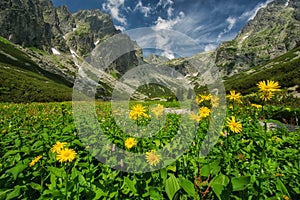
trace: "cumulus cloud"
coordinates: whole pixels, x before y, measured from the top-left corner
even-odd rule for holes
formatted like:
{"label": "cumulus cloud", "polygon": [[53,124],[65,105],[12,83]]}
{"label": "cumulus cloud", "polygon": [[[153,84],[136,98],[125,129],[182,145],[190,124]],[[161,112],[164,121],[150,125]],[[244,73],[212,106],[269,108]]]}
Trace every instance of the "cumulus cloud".
{"label": "cumulus cloud", "polygon": [[111,12],[110,13],[114,19],[121,23],[121,24],[125,25],[127,24],[127,20],[126,19],[120,12],[120,8],[124,8],[124,1],[126,0],[110,0],[106,2],[108,3],[104,3],[103,2],[102,7],[105,11]]}
{"label": "cumulus cloud", "polygon": [[205,52],[211,51],[216,49],[217,47],[217,45],[213,44],[209,44],[205,46],[204,49]]}
{"label": "cumulus cloud", "polygon": [[121,31],[124,32],[125,31],[125,27],[116,25],[114,25],[116,29]]}
{"label": "cumulus cloud", "polygon": [[148,17],[151,12],[152,8],[149,6],[144,6],[141,0],[139,0],[139,1],[136,5],[134,9],[134,11],[139,11],[144,14],[145,17]]}
{"label": "cumulus cloud", "polygon": [[218,40],[220,40],[224,34],[225,34],[231,31],[232,29],[235,25],[237,21],[237,19],[233,17],[228,17],[226,20],[226,21],[228,24],[228,25],[218,36]]}
{"label": "cumulus cloud", "polygon": [[166,8],[168,6],[170,6],[174,4],[175,3],[171,0],[160,0],[156,6],[156,7],[163,6],[161,7]]}
{"label": "cumulus cloud", "polygon": [[178,16],[176,18],[172,19],[164,19],[159,16],[155,23],[154,27],[152,27],[156,30],[167,29],[171,29],[184,18],[185,14],[182,12],[180,12]]}

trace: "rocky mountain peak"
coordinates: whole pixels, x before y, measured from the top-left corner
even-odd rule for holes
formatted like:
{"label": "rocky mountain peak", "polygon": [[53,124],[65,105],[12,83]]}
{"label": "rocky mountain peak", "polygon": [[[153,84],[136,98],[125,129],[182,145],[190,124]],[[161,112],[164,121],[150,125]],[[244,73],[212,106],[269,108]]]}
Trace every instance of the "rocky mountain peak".
{"label": "rocky mountain peak", "polygon": [[221,67],[225,74],[229,75],[234,74],[260,64],[267,60],[275,58],[300,45],[300,21],[298,17],[300,10],[299,1],[295,0],[275,0],[267,5],[265,8],[260,9],[254,19],[250,20],[242,30],[238,34],[234,40],[222,43],[216,51],[216,64]]}

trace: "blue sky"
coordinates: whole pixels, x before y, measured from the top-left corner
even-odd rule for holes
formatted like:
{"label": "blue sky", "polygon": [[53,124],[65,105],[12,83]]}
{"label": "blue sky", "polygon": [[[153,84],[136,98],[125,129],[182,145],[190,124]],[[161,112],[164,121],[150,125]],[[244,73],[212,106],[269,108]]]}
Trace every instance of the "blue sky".
{"label": "blue sky", "polygon": [[195,0],[122,0],[53,0],[54,6],[63,5],[67,5],[71,13],[81,9],[93,9],[97,8],[112,15],[115,27],[123,31],[144,27],[153,27],[157,29],[167,29],[181,32],[195,40],[199,46],[197,52],[213,50],[220,42],[232,39],[236,36],[238,32],[249,20],[253,18],[258,10],[263,7],[273,0]]}

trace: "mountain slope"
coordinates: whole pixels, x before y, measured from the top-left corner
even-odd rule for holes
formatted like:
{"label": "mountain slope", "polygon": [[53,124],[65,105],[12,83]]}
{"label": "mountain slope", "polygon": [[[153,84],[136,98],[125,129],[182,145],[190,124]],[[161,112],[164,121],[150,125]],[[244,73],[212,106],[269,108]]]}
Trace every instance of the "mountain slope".
{"label": "mountain slope", "polygon": [[288,6],[286,0],[275,0],[265,8],[260,9],[254,19],[249,21],[245,27],[241,30],[235,39],[221,44],[216,51],[216,63],[224,73],[226,75],[231,75],[250,68],[251,67],[259,65],[269,60],[277,57],[299,46],[300,46],[300,19],[299,15],[300,11],[300,2],[297,0],[292,0],[288,1]]}
{"label": "mountain slope", "polygon": [[72,91],[70,83],[63,78],[56,74],[51,73],[41,68],[25,53],[15,45],[4,39],[0,37],[0,102],[28,102],[37,101],[41,102],[48,101],[62,101],[71,100]]}
{"label": "mountain slope", "polygon": [[297,47],[289,52],[267,62],[262,65],[256,66],[251,69],[227,78],[224,83],[227,90],[237,90],[243,94],[247,94],[258,91],[256,85],[258,81],[269,79],[267,80],[274,80],[278,81],[283,88],[294,88],[293,92],[295,96],[300,97],[299,92],[300,94],[300,47]]}

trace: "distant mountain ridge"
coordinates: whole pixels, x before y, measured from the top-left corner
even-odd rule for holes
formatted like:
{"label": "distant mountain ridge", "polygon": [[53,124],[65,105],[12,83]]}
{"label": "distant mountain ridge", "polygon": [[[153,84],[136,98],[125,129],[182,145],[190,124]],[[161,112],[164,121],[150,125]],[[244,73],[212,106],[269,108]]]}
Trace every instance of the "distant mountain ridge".
{"label": "distant mountain ridge", "polygon": [[225,75],[231,75],[261,64],[271,59],[273,59],[299,46],[300,46],[300,0],[274,0],[265,7],[260,9],[254,19],[250,20],[238,34],[235,39],[221,44],[215,51],[216,65],[219,66]]}
{"label": "distant mountain ridge", "polygon": [[[294,74],[298,74],[297,68],[299,63],[297,54],[299,50],[293,50],[300,46],[300,0],[275,0],[264,8],[260,9],[254,19],[249,21],[233,40],[222,43],[215,51],[197,54],[189,58],[180,58],[171,60],[158,56],[153,56],[143,59],[142,51],[134,41],[114,27],[111,16],[103,13],[99,10],[82,10],[72,14],[66,6],[54,7],[51,0],[9,0],[0,2],[0,35],[10,41],[0,38],[0,95],[5,94],[5,99],[0,101],[10,101],[9,97],[16,93],[21,94],[12,99],[22,98],[23,93],[29,97],[30,92],[46,91],[50,87],[49,91],[56,91],[60,84],[64,85],[59,92],[65,91],[70,95],[70,90],[83,61],[96,47],[107,39],[117,34],[121,34],[124,44],[134,47],[134,51],[126,53],[118,58],[99,75],[100,79],[96,97],[106,99],[110,96],[116,82],[125,73],[136,66],[147,63],[154,65],[172,67],[177,71],[187,77],[193,82],[200,74],[193,66],[196,61],[209,57],[213,59],[225,77],[246,72],[242,77],[246,76],[254,71],[259,71],[260,77],[264,74],[262,70],[252,68],[259,66],[266,68],[276,68],[276,74],[280,72],[281,67],[297,64],[291,68]],[[177,88],[175,82],[166,76],[158,76],[151,72],[150,77],[154,80],[160,80],[168,86]],[[36,73],[38,78],[32,79],[28,78],[26,85],[36,86],[27,92],[23,83],[15,77],[24,77],[24,73],[29,74]],[[282,60],[277,61],[276,57],[286,54],[296,60],[287,64]],[[135,80],[121,86],[131,92],[136,86]],[[290,78],[291,81],[284,86],[289,87],[300,84],[298,78]],[[28,101],[51,100],[52,96],[48,97],[28,98]],[[143,94],[136,94],[137,97],[147,98],[147,86]],[[113,52],[107,50],[105,57],[114,57]],[[55,98],[60,100],[71,100],[71,95],[67,97]],[[277,63],[275,67],[267,63]],[[22,85],[19,90],[15,85]],[[42,90],[37,85],[43,85]],[[159,89],[164,92],[164,87]],[[13,83],[8,83],[9,79]],[[51,86],[47,85],[51,81]]]}

